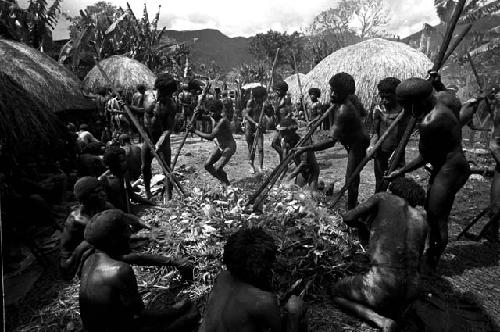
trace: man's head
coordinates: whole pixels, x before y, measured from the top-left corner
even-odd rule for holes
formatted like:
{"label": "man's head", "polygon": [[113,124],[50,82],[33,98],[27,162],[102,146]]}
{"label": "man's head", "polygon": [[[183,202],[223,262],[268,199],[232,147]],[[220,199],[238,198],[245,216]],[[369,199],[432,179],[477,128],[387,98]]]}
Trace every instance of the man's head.
{"label": "man's head", "polygon": [[137,91],[141,93],[142,94],[144,94],[146,91],[146,86],[143,84],[139,84],[137,87]]}
{"label": "man's head", "polygon": [[104,209],[107,197],[103,187],[96,177],[82,177],[75,183],[74,188],[74,193],[75,197],[84,207],[92,209],[97,209],[99,210]]}
{"label": "man's head", "polygon": [[282,119],[277,127],[277,129],[282,137],[287,141],[291,138],[292,138],[298,128],[298,123],[293,119],[289,118],[286,118]]}
{"label": "man's head", "polygon": [[84,233],[84,239],[98,250],[103,251],[103,252],[112,256],[126,254],[130,252],[129,242],[132,231],[129,223],[127,220],[127,215],[119,209],[110,209],[99,213],[94,216],[86,227]]}
{"label": "man's head", "polygon": [[224,248],[223,262],[234,277],[242,281],[262,289],[267,290],[271,290],[272,272],[272,268],[276,261],[277,247],[273,238],[261,228],[247,228],[239,230],[230,236]]}
{"label": "man's head", "polygon": [[67,127],[68,131],[72,132],[73,133],[77,132],[76,131],[76,126],[72,123],[68,123],[66,127]]}
{"label": "man's head", "polygon": [[262,102],[265,98],[267,94],[267,92],[265,88],[261,86],[259,86],[252,89],[252,94],[256,102]]}
{"label": "man's head", "polygon": [[122,176],[126,173],[127,169],[127,165],[126,154],[125,150],[117,146],[111,146],[106,149],[103,159],[104,163],[114,175],[118,176]]}
{"label": "man's head", "polygon": [[82,152],[86,154],[90,154],[96,156],[102,155],[104,151],[106,145],[101,142],[91,142],[84,147]]}
{"label": "man's head", "polygon": [[221,119],[222,115],[223,105],[221,101],[217,99],[212,99],[207,102],[207,108],[211,116],[217,121]]}
{"label": "man's head", "polygon": [[228,91],[226,90],[225,89],[222,93],[222,97],[225,98],[229,97],[228,96]]}
{"label": "man's head", "polygon": [[174,78],[170,74],[166,73],[163,73],[158,76],[155,82],[155,89],[158,91],[158,95],[159,99],[171,97],[173,93],[177,90],[177,83]]}
{"label": "man's head", "polygon": [[80,125],[79,128],[80,131],[88,131],[89,128],[87,124],[84,123]]}
{"label": "man's head", "polygon": [[131,143],[130,136],[127,134],[121,134],[118,139],[121,146],[128,145],[132,144]]}
{"label": "man's head", "polygon": [[316,101],[320,98],[321,94],[321,90],[319,88],[313,87],[309,89],[308,93],[311,99],[311,100]]}
{"label": "man's head", "polygon": [[253,98],[251,99],[249,99],[246,104],[246,108],[249,109],[253,109],[254,105],[255,107],[255,102]]}
{"label": "man's head", "polygon": [[273,87],[273,90],[277,92],[279,97],[284,97],[286,94],[288,90],[288,85],[285,81],[281,80],[280,80],[276,82]]}
{"label": "man's head", "polygon": [[414,116],[418,118],[430,112],[434,106],[433,87],[429,81],[419,78],[414,77],[414,78],[407,79],[401,82],[396,89],[396,95],[399,104],[406,109],[410,110]]}
{"label": "man's head", "polygon": [[423,207],[425,203],[426,195],[425,190],[417,183],[413,179],[406,177],[398,177],[393,179],[389,185],[389,189],[391,193],[400,197],[404,199],[408,202],[410,206],[415,207],[418,205]]}
{"label": "man's head", "polygon": [[346,100],[348,96],[355,93],[355,83],[354,79],[350,74],[343,72],[334,75],[329,81],[331,92],[330,98],[332,103],[341,103]]}
{"label": "man's head", "polygon": [[382,104],[387,107],[392,107],[396,106],[397,102],[396,93],[396,88],[401,82],[400,80],[394,77],[387,77],[379,82],[377,86],[381,100]]}

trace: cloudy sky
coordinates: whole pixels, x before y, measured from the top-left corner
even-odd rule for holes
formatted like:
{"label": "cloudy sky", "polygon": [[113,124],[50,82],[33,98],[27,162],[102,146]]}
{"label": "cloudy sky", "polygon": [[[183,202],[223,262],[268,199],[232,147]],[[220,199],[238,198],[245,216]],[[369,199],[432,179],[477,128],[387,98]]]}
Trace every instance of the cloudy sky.
{"label": "cloudy sky", "polygon": [[[182,1],[178,0],[136,0],[129,1],[137,16],[141,15],[144,3],[146,3],[152,18],[161,3],[160,27],[165,26],[169,29],[182,30],[191,30],[209,28],[218,29],[230,37],[242,36],[246,37],[272,29],[275,30],[292,32],[308,25],[317,14],[326,9],[335,6],[336,0],[252,0],[247,2],[230,0],[217,0],[213,1],[201,0]],[[433,5],[433,0],[386,0],[391,13],[387,31],[404,37],[421,29],[423,23],[437,24],[438,20]],[[62,0],[62,10],[70,15],[77,15],[79,10],[98,0]],[[68,38],[67,28],[69,23],[62,18],[53,34],[55,39]],[[118,6],[126,7],[127,0],[108,0]],[[23,0],[20,4],[27,1]]]}

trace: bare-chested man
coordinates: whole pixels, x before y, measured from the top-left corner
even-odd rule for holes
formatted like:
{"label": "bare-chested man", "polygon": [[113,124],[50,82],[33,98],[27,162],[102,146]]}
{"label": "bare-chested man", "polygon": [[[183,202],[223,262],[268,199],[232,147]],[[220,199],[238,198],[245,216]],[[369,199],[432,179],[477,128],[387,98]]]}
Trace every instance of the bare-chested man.
{"label": "bare-chested man", "polygon": [[190,331],[196,326],[199,317],[195,308],[186,303],[178,303],[165,310],[160,311],[146,310],[139,292],[137,282],[133,269],[129,264],[122,261],[122,257],[130,253],[129,241],[131,233],[131,229],[125,214],[118,210],[107,210],[94,216],[85,229],[84,238],[96,251],[85,260],[82,267],[79,296],[80,314],[85,330],[89,332],[108,331],[108,332],[141,331]]}
{"label": "bare-chested man", "polygon": [[318,88],[313,87],[309,89],[308,94],[310,98],[309,111],[310,120],[313,120],[322,114],[322,105],[319,99],[321,95],[321,90]]}
{"label": "bare-chested man", "polygon": [[[390,126],[402,110],[402,107],[397,103],[396,90],[397,86],[402,82],[398,79],[393,77],[387,77],[379,82],[377,86],[382,104],[376,106],[373,111],[373,135],[371,139],[370,145],[367,150],[367,154],[371,151],[379,139]],[[388,167],[390,157],[397,147],[402,137],[406,127],[407,121],[401,121],[399,125],[393,130],[376,153],[374,160],[374,171],[377,191],[380,187],[380,184],[383,179],[384,174]],[[398,167],[404,166],[405,160],[405,155],[403,152],[398,162]]]}
{"label": "bare-chested man", "polygon": [[[216,123],[213,130],[210,134],[195,130],[193,126],[189,127],[194,133],[202,138],[209,140],[215,140],[217,145],[205,163],[204,168],[213,176],[226,185],[230,184],[226,173],[223,169],[236,151],[236,143],[232,133],[230,124],[232,120],[233,114],[231,109],[223,108],[223,103],[219,100],[213,100],[208,103],[208,109]],[[216,167],[213,165],[220,160],[219,165]]]}
{"label": "bare-chested man", "polygon": [[393,180],[389,187],[392,194],[384,192],[378,193],[345,214],[343,219],[349,226],[359,228],[359,233],[368,236],[359,240],[369,243],[370,269],[366,274],[343,278],[330,289],[333,300],[337,305],[352,312],[358,316],[375,324],[384,331],[395,331],[396,326],[395,322],[418,293],[420,281],[420,260],[424,250],[427,233],[427,226],[424,214],[416,209],[417,205],[423,205],[425,201],[425,191],[411,179],[400,177]]}
{"label": "bare-chested man", "polygon": [[104,186],[107,195],[111,204],[116,208],[120,209],[125,212],[129,213],[131,212],[130,203],[132,201],[143,204],[154,205],[151,201],[142,197],[133,191],[127,172],[128,169],[126,151],[119,147],[113,146],[107,148],[103,158],[104,163],[109,169],[109,174],[105,173],[100,178]]}
{"label": "bare-chested man", "polygon": [[[338,141],[345,147],[348,152],[348,160],[345,179],[347,180],[351,175],[360,162],[364,159],[369,142],[369,137],[363,125],[362,117],[363,111],[351,101],[355,91],[355,82],[351,75],[344,73],[338,73],[331,78],[329,82],[331,90],[331,102],[339,107],[334,114],[333,126],[330,131],[330,138],[321,142],[311,145],[298,148],[297,153],[309,151],[321,151],[334,146]],[[358,174],[355,179],[348,188],[347,207],[348,210],[354,208],[358,202],[358,194],[360,179]]]}
{"label": "bare-chested man", "polygon": [[301,320],[303,312],[303,302],[298,296],[292,296],[285,307],[287,314],[284,320],[280,317],[280,310],[276,296],[272,291],[271,283],[273,266],[276,260],[277,248],[274,239],[260,228],[239,229],[240,230],[230,236],[224,248],[223,261],[228,269],[220,273],[216,279],[215,284],[210,294],[202,324],[198,332],[258,332],[262,331],[279,332],[301,331]]}
{"label": "bare-chested man", "polygon": [[131,144],[130,136],[126,134],[120,134],[119,139],[120,147],[125,151],[127,162],[127,176],[130,181],[135,181],[140,177],[141,173],[141,147],[136,145]]}
{"label": "bare-chested man", "polygon": [[[152,94],[147,94],[145,102],[145,110],[144,123],[149,136],[158,152],[168,166],[171,164],[171,154],[170,137],[175,127],[175,118],[177,111],[176,104],[171,95],[177,90],[177,84],[173,77],[169,74],[160,74],[155,82],[156,97]],[[142,170],[146,195],[149,200],[152,197],[150,185],[152,176],[152,171],[151,166],[153,155],[148,145],[144,143],[142,149]],[[167,176],[166,181],[165,199],[169,201],[172,197],[173,185]]]}
{"label": "bare-chested man", "polygon": [[[265,88],[261,87],[257,87],[252,90],[253,99],[248,100],[246,107],[246,130],[245,134],[249,152],[249,165],[250,163],[252,173],[263,171],[264,148],[263,147],[263,135],[265,131],[265,127],[264,123],[259,123],[260,115],[263,109],[263,104],[267,94]],[[254,160],[257,153],[259,153],[258,166],[256,171],[254,164]],[[252,157],[252,148],[255,138],[257,142],[256,150]],[[257,134],[257,129],[260,125],[260,129]]]}
{"label": "bare-chested man", "polygon": [[387,178],[391,179],[413,171],[423,166],[427,163],[431,163],[432,171],[428,188],[426,207],[428,224],[430,229],[430,235],[429,248],[426,254],[428,266],[435,269],[442,254],[448,243],[448,218],[451,211],[456,194],[468,179],[470,172],[469,167],[462,148],[461,126],[458,115],[461,107],[459,100],[448,92],[434,92],[432,85],[428,81],[418,78],[412,78],[401,82],[396,91],[399,103],[405,108],[410,109],[420,123],[419,155],[405,166],[391,173]]}
{"label": "bare-chested man", "polygon": [[[295,168],[288,177],[288,180],[295,178],[295,183],[301,188],[308,184],[310,190],[317,190],[320,171],[320,169],[313,151],[309,151],[301,154],[296,154],[294,157]],[[281,142],[282,146],[283,157],[284,159],[297,144],[301,138],[297,133],[298,125],[296,121],[290,118],[286,118],[282,120],[277,129],[280,133],[282,140]]]}
{"label": "bare-chested man", "polygon": [[[276,125],[279,125],[282,120],[291,116],[291,98],[287,95],[288,89],[288,84],[280,79],[273,87],[274,92],[277,94],[277,101],[273,104],[274,114],[274,120]],[[283,154],[281,148],[281,139],[280,132],[277,130],[274,135],[271,143],[271,147],[278,153],[280,160],[280,164],[283,159]]]}
{"label": "bare-chested man", "polygon": [[190,123],[196,105],[196,101],[195,97],[191,91],[189,90],[189,86],[188,82],[182,82],[181,87],[182,91],[178,95],[178,103],[181,109],[182,114],[184,123],[183,124],[186,129]]}

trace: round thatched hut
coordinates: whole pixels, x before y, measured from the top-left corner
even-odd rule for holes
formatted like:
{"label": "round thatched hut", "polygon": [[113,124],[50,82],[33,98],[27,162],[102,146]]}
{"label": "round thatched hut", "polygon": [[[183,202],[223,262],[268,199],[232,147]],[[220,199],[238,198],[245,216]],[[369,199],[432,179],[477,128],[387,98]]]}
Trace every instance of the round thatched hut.
{"label": "round thatched hut", "polygon": [[304,80],[306,75],[302,73],[299,73],[291,75],[284,79],[284,81],[288,84],[289,88],[293,86],[295,87],[299,85],[298,84],[297,75],[300,80],[302,86],[303,86]]}
{"label": "round thatched hut", "polygon": [[[307,74],[301,78],[302,88],[304,92],[313,87],[321,88],[322,94],[321,99],[326,102],[329,98],[329,80],[335,73],[346,72],[352,75],[356,82],[356,92],[367,109],[377,100],[377,91],[376,86],[380,80],[386,77],[393,76],[402,80],[412,77],[425,77],[428,70],[432,68],[432,63],[425,54],[403,43],[378,38],[374,38],[341,49],[333,53],[324,59]],[[292,80],[289,84],[289,89],[293,100],[297,100],[300,94],[297,83]]]}
{"label": "round thatched hut", "polygon": [[[66,111],[89,111],[95,109],[95,104],[84,96],[82,90],[82,83],[75,75],[47,55],[22,43],[17,42],[0,38],[0,71],[19,84],[21,88],[39,103],[45,104],[47,108],[55,113]],[[22,98],[24,95],[18,96]]]}
{"label": "round thatched hut", "polygon": [[[142,84],[146,85],[147,89],[152,89],[156,78],[155,74],[145,65],[133,59],[119,55],[115,55],[101,61],[100,64],[102,68],[112,81],[113,87],[123,91],[128,96],[132,95],[135,92],[137,85]],[[84,88],[89,91],[94,93],[103,88],[112,88],[105,79],[97,66],[94,66],[89,72],[84,79]]]}

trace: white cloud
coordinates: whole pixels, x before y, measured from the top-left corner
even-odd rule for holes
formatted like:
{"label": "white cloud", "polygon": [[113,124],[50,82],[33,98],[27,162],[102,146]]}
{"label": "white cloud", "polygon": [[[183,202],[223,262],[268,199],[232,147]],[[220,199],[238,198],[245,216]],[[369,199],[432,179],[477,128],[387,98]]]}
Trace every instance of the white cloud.
{"label": "white cloud", "polygon": [[[247,2],[230,0],[219,0],[215,1],[197,0],[186,1],[172,0],[145,0],[151,19],[161,5],[160,26],[165,26],[169,29],[182,30],[191,30],[209,28],[218,29],[230,37],[243,36],[247,37],[271,29],[275,30],[292,32],[308,25],[317,14],[326,9],[335,5],[336,0],[315,0],[301,1],[279,0],[252,0]],[[403,36],[418,31],[425,22],[434,24],[438,22],[435,13],[432,0],[386,0],[391,10],[391,20],[387,28],[389,32]],[[71,15],[77,15],[80,10],[98,0],[63,0],[62,6],[63,11]],[[69,23],[61,21],[54,32],[54,39],[64,38],[68,36],[67,28]],[[133,10],[138,16],[142,15],[144,1],[129,1]],[[128,0],[108,0],[115,5],[125,7]]]}

